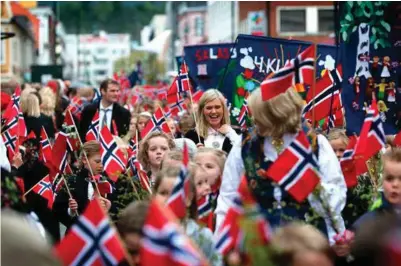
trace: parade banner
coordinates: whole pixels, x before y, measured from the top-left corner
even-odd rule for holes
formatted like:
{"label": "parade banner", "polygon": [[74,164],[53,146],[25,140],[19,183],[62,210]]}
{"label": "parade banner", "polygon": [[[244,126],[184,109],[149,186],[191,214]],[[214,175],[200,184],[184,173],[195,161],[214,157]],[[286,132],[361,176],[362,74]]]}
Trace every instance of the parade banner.
{"label": "parade banner", "polygon": [[224,43],[220,44],[211,44],[188,46],[184,46],[184,59],[188,67],[190,79],[194,82],[197,89],[206,90],[212,88],[217,88],[220,80],[223,78],[224,72],[230,57],[231,52],[233,52],[231,56],[234,58],[236,57],[236,52],[232,51],[233,43]]}
{"label": "parade banner", "polygon": [[393,134],[401,128],[401,69],[400,65],[401,59],[401,4],[397,2],[383,2],[379,1],[367,2],[341,2],[340,9],[340,49],[342,58],[346,59],[343,65],[343,103],[347,117],[347,134],[359,133],[363,123],[366,112],[374,96],[377,100],[384,128],[385,134]]}
{"label": "parade banner", "polygon": [[[245,97],[259,86],[261,82],[265,79],[267,75],[277,72],[287,61],[293,58],[313,43],[292,40],[246,35],[239,35],[235,44],[211,44],[192,46],[186,46],[184,49],[184,58],[188,66],[190,75],[200,88],[203,90],[210,88],[218,88],[232,104],[231,114],[234,118],[239,115]],[[316,76],[321,77],[326,70],[334,70],[338,51],[335,46],[325,45],[318,45],[317,54],[317,67]],[[236,119],[231,119],[235,124]]]}

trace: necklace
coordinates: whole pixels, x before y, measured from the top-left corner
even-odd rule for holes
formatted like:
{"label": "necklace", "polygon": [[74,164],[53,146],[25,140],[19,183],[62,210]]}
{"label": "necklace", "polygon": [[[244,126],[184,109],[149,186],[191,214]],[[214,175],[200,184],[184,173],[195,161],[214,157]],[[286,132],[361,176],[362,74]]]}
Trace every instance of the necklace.
{"label": "necklace", "polygon": [[282,152],[283,148],[284,141],[280,138],[273,138],[271,143],[275,149],[278,155],[279,154]]}

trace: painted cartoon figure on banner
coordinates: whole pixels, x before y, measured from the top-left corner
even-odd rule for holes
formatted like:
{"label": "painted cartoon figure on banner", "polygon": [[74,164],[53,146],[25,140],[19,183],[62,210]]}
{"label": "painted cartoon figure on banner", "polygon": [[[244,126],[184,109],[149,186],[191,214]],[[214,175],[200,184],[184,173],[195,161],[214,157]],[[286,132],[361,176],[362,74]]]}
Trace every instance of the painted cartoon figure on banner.
{"label": "painted cartoon figure on banner", "polygon": [[[392,44],[394,38],[396,29],[392,26],[395,22],[388,13],[392,12],[389,6],[389,2],[379,1],[367,2],[369,1],[358,2],[348,1],[343,4],[342,13],[340,23],[340,28],[341,40],[346,51],[345,55],[349,57],[354,53],[356,57],[355,66],[350,62],[349,66],[354,66],[352,69],[353,74],[349,68],[344,71],[345,79],[350,81],[347,92],[344,97],[352,96],[348,91],[352,88],[353,97],[350,106],[358,120],[364,117],[360,115],[361,111],[366,110],[371,105],[372,99],[376,99],[380,103],[381,115],[384,116],[386,121],[393,124],[384,128],[395,130],[394,125],[398,118],[395,117],[397,113],[397,93],[396,88],[400,73],[398,62],[392,62],[392,57],[394,57],[395,48]],[[348,123],[351,132],[356,132],[359,121],[358,124],[352,123]],[[363,108],[359,108],[362,104]]]}

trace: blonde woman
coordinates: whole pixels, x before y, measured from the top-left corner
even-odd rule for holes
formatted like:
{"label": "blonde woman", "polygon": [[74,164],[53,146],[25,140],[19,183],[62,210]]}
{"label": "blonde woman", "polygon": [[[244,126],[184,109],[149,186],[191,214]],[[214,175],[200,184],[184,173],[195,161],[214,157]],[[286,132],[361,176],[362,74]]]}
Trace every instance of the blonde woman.
{"label": "blonde woman", "polygon": [[196,143],[198,147],[201,146],[219,149],[229,153],[234,143],[236,143],[240,138],[236,131],[230,126],[230,119],[228,110],[225,104],[225,98],[217,89],[210,89],[204,92],[204,93],[199,101],[199,105],[196,113],[197,121],[196,119],[197,124],[196,128],[188,131],[185,135],[185,137],[190,139]]}
{"label": "blonde woman", "polygon": [[[304,129],[301,122],[301,114],[303,106],[302,98],[291,87],[284,93],[267,101],[262,101],[260,88],[254,91],[248,99],[248,104],[253,115],[256,128],[252,133],[244,133],[242,139],[235,144],[226,161],[216,209],[217,220],[216,229],[220,226],[229,207],[236,194],[240,179],[244,172],[253,193],[260,204],[273,229],[292,220],[304,220],[317,214],[322,217],[324,213],[319,200],[315,195],[309,195],[307,199],[300,203],[295,200],[281,187],[270,179],[260,175],[262,169],[267,171],[277,158],[279,153],[289,146],[299,131]],[[322,135],[307,133],[312,140],[312,146],[315,153],[318,157],[318,165],[322,174],[321,185],[328,206],[337,222],[336,226],[340,231],[344,231],[344,222],[341,216],[341,212],[345,205],[346,187],[339,163],[327,139]],[[333,237],[336,233],[330,219],[326,218],[324,222],[320,219],[307,220],[325,231],[334,243]]]}
{"label": "blonde woman", "polygon": [[21,108],[23,113],[28,135],[33,130],[38,140],[40,137],[42,125],[44,127],[50,139],[54,139],[55,130],[52,118],[43,114],[40,107],[42,103],[40,95],[36,89],[30,88],[26,88],[28,89],[23,90],[21,94]]}

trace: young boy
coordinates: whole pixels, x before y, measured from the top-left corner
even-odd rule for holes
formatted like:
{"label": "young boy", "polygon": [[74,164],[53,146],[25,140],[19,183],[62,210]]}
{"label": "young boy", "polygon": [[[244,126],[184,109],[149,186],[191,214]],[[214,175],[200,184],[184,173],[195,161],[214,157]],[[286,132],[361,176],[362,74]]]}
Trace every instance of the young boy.
{"label": "young boy", "polygon": [[[370,224],[389,215],[401,217],[401,148],[393,148],[385,153],[382,158],[383,162],[383,193],[381,205],[372,211],[366,213],[357,220],[353,225],[351,229],[357,235],[364,231],[364,228]],[[333,247],[338,256],[345,257],[350,253],[350,242],[342,244],[337,244]],[[354,265],[363,265],[358,262]],[[359,261],[357,257],[355,261]]]}
{"label": "young boy", "polygon": [[381,206],[374,210],[365,214],[357,220],[353,226],[353,228],[357,230],[362,224],[376,218],[382,214],[388,212],[395,213],[400,213],[401,207],[401,148],[394,148],[387,151],[382,157],[383,163],[383,197]]}

